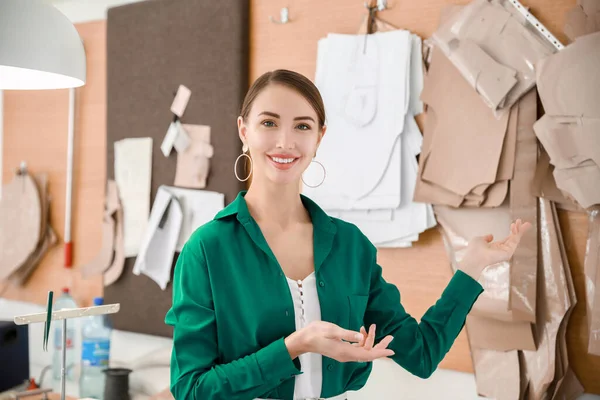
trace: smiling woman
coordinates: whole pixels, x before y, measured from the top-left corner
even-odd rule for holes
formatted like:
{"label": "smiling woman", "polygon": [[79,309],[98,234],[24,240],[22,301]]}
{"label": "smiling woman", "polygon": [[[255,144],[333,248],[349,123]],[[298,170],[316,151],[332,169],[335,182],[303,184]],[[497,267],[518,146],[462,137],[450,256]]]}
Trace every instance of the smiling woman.
{"label": "smiling woman", "polygon": [[245,399],[305,399],[314,398],[347,399],[346,392],[359,389],[365,385],[375,359],[389,357],[414,375],[425,378],[430,376],[453,344],[473,304],[483,289],[476,279],[484,267],[510,258],[529,224],[514,223],[509,237],[494,244],[489,236],[477,238],[470,243],[462,264],[438,300],[418,322],[403,309],[397,287],[384,280],[376,249],[355,225],[330,217],[314,202],[299,192],[302,175],[314,157],[325,134],[325,110],[318,89],[305,77],[292,71],[278,70],[261,76],[249,90],[238,118],[238,130],[244,153],[252,162],[252,184],[210,222],[196,230],[182,249],[175,268],[173,283],[173,304],[166,316],[166,323],[174,326],[173,361],[171,365],[171,389],[176,398]]}
{"label": "smiling woman", "polygon": [[286,70],[278,70],[262,75],[251,87],[244,101],[238,121],[239,137],[252,156],[253,181],[267,179],[280,184],[298,184],[302,174],[316,154],[318,146],[325,132],[325,111],[323,101],[319,92],[312,82],[302,75]]}

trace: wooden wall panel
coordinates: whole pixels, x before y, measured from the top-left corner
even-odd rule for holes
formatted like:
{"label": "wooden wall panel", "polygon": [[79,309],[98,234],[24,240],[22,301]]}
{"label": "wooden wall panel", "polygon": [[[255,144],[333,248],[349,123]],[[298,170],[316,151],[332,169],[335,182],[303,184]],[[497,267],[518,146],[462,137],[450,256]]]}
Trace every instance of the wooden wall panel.
{"label": "wooden wall panel", "polygon": [[[76,118],[75,123],[73,208],[72,212],[73,269],[64,268],[63,242],[64,234],[67,152],[68,90],[30,91],[4,91],[4,163],[3,182],[9,182],[22,161],[26,162],[31,173],[47,173],[49,178],[49,190],[51,198],[51,224],[58,237],[58,244],[50,250],[24,288],[8,286],[3,296],[10,299],[45,304],[48,290],[59,292],[64,285],[70,287],[75,298],[81,306],[89,306],[94,296],[102,295],[102,283],[100,278],[85,280],[81,278],[78,267],[92,260],[99,251],[101,242],[101,226],[105,191],[106,111],[106,25],[104,21],[76,25],[84,42],[87,58],[87,85],[76,90]],[[0,288],[4,288],[4,283],[0,282]]]}
{"label": "wooden wall panel", "polygon": [[[317,41],[331,32],[342,33],[355,33],[366,14],[363,0],[307,0],[288,2],[277,0],[251,0],[251,44],[250,77],[252,81],[266,71],[281,68],[293,69],[313,79],[316,62]],[[380,249],[379,260],[384,269],[384,277],[398,286],[401,292],[403,304],[417,319],[436,301],[451,277],[450,269],[439,232],[434,228],[424,233],[414,247],[409,249]],[[579,302],[572,316],[568,332],[569,357],[571,364],[589,392],[600,393],[600,382],[597,378],[597,373],[600,369],[600,357],[589,356],[584,349],[587,342],[583,279],[583,261],[587,231],[587,223],[584,215],[560,212],[560,220],[574,279]],[[380,18],[400,28],[408,29],[424,38],[430,37],[437,27],[441,10],[449,4],[467,4],[467,0],[414,0],[410,1],[388,0],[392,8],[377,14]],[[560,40],[566,44],[567,40],[562,31],[565,12],[575,4],[577,0],[559,0],[550,2],[542,0],[522,0],[523,4]],[[440,368],[471,372],[473,368],[465,330],[442,362]],[[284,25],[269,23],[269,16],[278,17],[280,8],[289,4],[291,22]]]}

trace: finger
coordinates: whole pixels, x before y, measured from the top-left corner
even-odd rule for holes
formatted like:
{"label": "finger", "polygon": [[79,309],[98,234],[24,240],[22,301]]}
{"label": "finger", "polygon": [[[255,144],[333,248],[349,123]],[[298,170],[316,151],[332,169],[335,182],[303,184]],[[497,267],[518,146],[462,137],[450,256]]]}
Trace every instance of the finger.
{"label": "finger", "polygon": [[360,347],[364,346],[365,341],[368,334],[367,333],[364,327],[364,326],[360,328],[360,332],[362,336],[361,340],[355,343],[353,343],[354,346],[358,346]]}
{"label": "finger", "polygon": [[368,332],[366,330],[364,326],[362,326],[360,332],[363,336],[363,337],[360,342],[360,346],[364,346],[365,343],[368,336]]}
{"label": "finger", "polygon": [[359,332],[348,330],[335,325],[332,325],[328,331],[325,336],[331,339],[335,339],[344,340],[350,342],[359,342],[364,336]]}
{"label": "finger", "polygon": [[372,324],[369,329],[369,333],[367,337],[366,341],[363,347],[364,347],[365,350],[371,350],[373,347],[375,339],[375,332],[376,328],[375,324]]}
{"label": "finger", "polygon": [[342,362],[368,362],[379,358],[392,356],[396,353],[393,350],[385,348],[375,348],[367,350],[363,347],[358,347],[346,342],[336,341],[332,341],[332,343],[327,346],[327,352],[322,354]]}
{"label": "finger", "polygon": [[376,345],[375,345],[373,349],[383,349],[387,348],[392,341],[393,340],[393,336],[389,335],[383,339]]}
{"label": "finger", "polygon": [[493,241],[493,237],[494,238],[492,234],[489,234],[484,236],[484,240],[489,243]]}
{"label": "finger", "polygon": [[520,234],[521,232],[521,236],[522,235],[529,230],[532,226],[533,225],[529,222],[526,222],[522,224]]}
{"label": "finger", "polygon": [[356,356],[355,360],[361,362],[369,362],[380,358],[393,356],[396,353],[390,349],[376,349],[366,350],[362,348],[355,349],[360,351]]}

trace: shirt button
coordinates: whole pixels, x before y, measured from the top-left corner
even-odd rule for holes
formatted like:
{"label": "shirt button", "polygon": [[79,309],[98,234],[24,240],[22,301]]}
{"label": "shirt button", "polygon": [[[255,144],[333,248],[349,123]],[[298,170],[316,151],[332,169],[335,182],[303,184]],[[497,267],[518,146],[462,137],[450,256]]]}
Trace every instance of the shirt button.
{"label": "shirt button", "polygon": [[289,316],[289,312],[287,309],[285,312],[286,317],[287,316]]}
{"label": "shirt button", "polygon": [[330,364],[327,366],[327,370],[330,371],[332,371],[334,367],[332,366],[334,365]]}
{"label": "shirt button", "polygon": [[321,287],[324,287],[325,285],[324,281],[321,280],[319,283],[320,288]]}

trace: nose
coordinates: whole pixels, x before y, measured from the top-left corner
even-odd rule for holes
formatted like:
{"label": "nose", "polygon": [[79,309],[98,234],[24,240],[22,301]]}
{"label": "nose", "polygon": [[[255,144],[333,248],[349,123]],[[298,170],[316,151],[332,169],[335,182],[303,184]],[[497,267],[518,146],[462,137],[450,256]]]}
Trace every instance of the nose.
{"label": "nose", "polygon": [[283,128],[279,130],[277,140],[277,147],[284,149],[295,149],[295,139],[293,130],[288,128]]}

